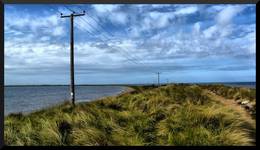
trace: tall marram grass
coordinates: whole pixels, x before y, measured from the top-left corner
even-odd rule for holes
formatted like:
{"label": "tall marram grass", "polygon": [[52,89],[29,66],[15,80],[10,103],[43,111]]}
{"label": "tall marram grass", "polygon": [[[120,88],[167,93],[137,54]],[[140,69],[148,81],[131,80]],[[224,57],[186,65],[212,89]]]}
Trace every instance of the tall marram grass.
{"label": "tall marram grass", "polygon": [[220,84],[216,85],[206,85],[200,86],[204,89],[207,89],[215,93],[216,94],[229,99],[232,99],[239,102],[248,100],[250,103],[251,108],[249,108],[252,116],[254,119],[256,116],[256,89],[251,88],[239,87],[230,87],[223,85]]}
{"label": "tall marram grass", "polygon": [[206,88],[216,93],[217,94],[230,99],[237,99],[235,100],[242,99],[246,99],[250,101],[254,101],[256,98],[256,89],[240,87],[229,87],[224,85],[219,84],[215,85],[205,85],[201,87]]}
{"label": "tall marram grass", "polygon": [[79,103],[74,108],[67,102],[63,104],[39,111],[27,115],[19,114],[12,114],[6,117],[4,124],[5,127],[4,132],[6,145],[103,145],[101,146],[110,145],[253,145],[254,141],[243,124],[247,123],[239,118],[238,114],[225,107],[220,104],[215,103],[206,95],[204,95],[203,89],[198,86],[190,85],[172,85],[170,86],[164,86],[159,88],[153,87],[148,88],[136,87],[134,92],[124,94],[119,96],[109,97],[89,103]]}

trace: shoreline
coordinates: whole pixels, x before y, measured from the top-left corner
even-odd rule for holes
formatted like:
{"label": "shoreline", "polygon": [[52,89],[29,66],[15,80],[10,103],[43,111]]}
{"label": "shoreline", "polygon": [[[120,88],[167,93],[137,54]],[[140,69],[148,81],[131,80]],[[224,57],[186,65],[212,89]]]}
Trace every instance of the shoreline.
{"label": "shoreline", "polygon": [[[114,97],[122,95],[134,91],[134,89],[128,86],[122,86],[126,89],[124,89],[120,92],[110,96],[105,96],[93,99],[89,99],[85,100],[87,99],[78,100],[74,101],[77,103],[75,104],[80,103],[87,103],[96,101],[110,97]],[[52,109],[50,108],[56,107],[63,104],[67,102],[70,102],[70,100],[65,100],[60,102],[59,102],[55,104],[41,108],[30,111],[15,112],[11,112],[7,114],[4,114],[4,117],[6,117],[10,115],[11,114],[19,114],[28,115],[32,113],[39,112],[37,111],[42,111],[48,109]]]}
{"label": "shoreline", "polygon": [[[75,100],[76,104],[83,103],[87,103],[99,101],[110,97],[114,98],[120,96],[124,95],[125,94],[130,93],[134,91],[136,91],[137,90],[132,87],[134,86],[122,86],[125,88],[122,91],[116,94],[108,96],[105,96],[93,99],[89,99]],[[63,101],[62,101],[52,105],[44,107],[30,111],[16,112],[11,112],[7,114],[4,114],[4,117],[6,117],[10,115],[11,114],[18,114],[29,115],[29,114],[44,110],[53,108],[61,105],[67,102],[71,103],[70,102],[70,100],[65,100]],[[206,85],[222,85],[226,87],[233,88],[242,88],[253,89],[255,90],[256,88],[249,87],[242,85],[236,85],[218,84],[205,84]],[[176,84],[168,84],[171,85],[179,85],[178,83]],[[198,84],[203,86],[204,84],[200,84]],[[142,86],[136,86],[139,87],[144,87]],[[188,85],[192,85],[194,84],[190,84]],[[168,85],[163,85],[166,86]],[[195,83],[194,85],[196,85]]]}
{"label": "shoreline", "polygon": [[[252,82],[255,86],[256,82],[254,81],[245,81],[241,82],[173,82],[168,84],[202,84],[200,85],[209,84],[218,84],[231,85],[246,86],[244,85],[248,86],[252,86]],[[127,87],[132,86],[151,86],[155,84],[153,83],[145,83],[141,84],[84,84],[74,85],[77,86],[129,86]],[[28,87],[41,86],[71,86],[69,85],[58,85],[60,84],[54,85],[43,84],[41,85],[4,85],[4,87],[25,87],[30,86]],[[161,84],[165,84],[167,83],[163,83]]]}
{"label": "shoreline", "polygon": [[128,86],[124,86],[127,88],[118,93],[114,95],[108,96],[104,96],[99,98],[93,99],[89,101],[85,100],[81,100],[75,102],[77,103],[85,103],[94,102],[105,99],[111,97],[115,97],[120,96],[125,94],[130,93],[136,90]]}

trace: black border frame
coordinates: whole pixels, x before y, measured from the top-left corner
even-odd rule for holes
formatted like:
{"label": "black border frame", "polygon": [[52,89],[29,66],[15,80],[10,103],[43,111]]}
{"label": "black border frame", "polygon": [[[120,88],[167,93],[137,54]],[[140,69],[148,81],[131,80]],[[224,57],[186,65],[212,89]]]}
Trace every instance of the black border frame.
{"label": "black border frame", "polygon": [[[92,3],[99,4],[256,4],[256,24],[257,22],[257,4],[259,0],[156,0],[101,0],[47,0],[0,0],[0,25],[1,29],[0,32],[1,36],[0,43],[1,48],[0,53],[0,75],[1,73],[0,80],[0,149],[11,148],[9,149],[15,148],[24,149],[33,148],[28,146],[22,147],[12,147],[4,145],[4,4],[54,4],[52,3],[61,4],[65,3],[70,4],[94,4]],[[116,148],[125,149],[125,148],[134,149],[145,148],[143,147],[135,146],[130,147],[124,146],[125,147],[112,146],[107,147],[82,147],[84,148],[97,149],[101,148],[108,149]],[[50,147],[38,146],[35,148],[46,148],[50,149],[55,148],[69,149],[73,148],[78,149],[83,148],[78,146],[72,147]],[[203,149],[214,148],[211,146],[203,147],[199,146],[195,147],[191,147],[183,146],[182,148],[187,149],[185,148],[192,149]],[[153,148],[174,149],[180,149],[180,147],[164,146],[157,146]],[[256,146],[248,147],[242,147],[248,149],[252,148],[256,150]],[[237,149],[237,147],[227,147],[233,149],[231,148]],[[221,149],[225,147],[213,147]],[[151,147],[144,147],[149,149]],[[257,35],[257,29],[256,32]],[[257,50],[257,45],[256,48]],[[257,65],[257,60],[256,63]],[[257,68],[256,71],[257,73]]]}

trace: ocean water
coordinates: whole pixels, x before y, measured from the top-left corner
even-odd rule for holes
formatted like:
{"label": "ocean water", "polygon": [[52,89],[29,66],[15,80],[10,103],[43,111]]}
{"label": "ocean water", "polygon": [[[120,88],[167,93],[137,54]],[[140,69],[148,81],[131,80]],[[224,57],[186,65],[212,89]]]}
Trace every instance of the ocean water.
{"label": "ocean water", "polygon": [[[19,112],[26,113],[41,109],[47,107],[60,103],[64,102],[65,100],[69,100],[70,97],[69,86],[6,86],[4,89],[4,111],[5,115],[12,113],[17,113]],[[75,92],[76,102],[89,101],[97,99],[102,97],[116,95],[127,89],[123,86],[75,86]]]}
{"label": "ocean water", "polygon": [[195,84],[199,84],[203,85],[207,84],[205,85],[210,84],[208,85],[213,84],[222,84],[226,86],[237,87],[243,87],[255,89],[256,87],[256,82],[206,82],[204,83],[193,83]]}
{"label": "ocean water", "polygon": [[254,88],[255,90],[256,86],[256,82],[235,82],[233,83],[224,83],[224,85],[235,87],[241,87]]}

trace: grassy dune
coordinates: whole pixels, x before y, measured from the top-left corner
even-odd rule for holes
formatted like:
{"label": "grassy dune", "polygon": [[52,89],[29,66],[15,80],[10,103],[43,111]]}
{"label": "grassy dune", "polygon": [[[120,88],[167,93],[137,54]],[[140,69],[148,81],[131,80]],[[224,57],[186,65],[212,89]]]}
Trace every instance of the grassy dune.
{"label": "grassy dune", "polygon": [[210,87],[191,85],[169,85],[158,88],[152,87],[134,87],[134,91],[117,96],[104,98],[93,102],[77,104],[74,108],[68,102],[57,106],[32,113],[27,115],[19,114],[12,114],[6,117],[4,124],[5,128],[4,136],[6,145],[104,145],[171,145],[175,146],[198,145],[255,145],[254,140],[255,127],[245,120],[241,119],[240,114],[226,106],[213,100],[206,94],[205,89],[210,89]]}
{"label": "grassy dune", "polygon": [[222,85],[218,84],[220,85],[209,85],[201,86],[202,88],[207,89],[213,92],[218,95],[228,99],[231,99],[237,102],[237,103],[241,103],[243,101],[248,101],[248,104],[244,106],[250,106],[250,108],[248,108],[253,118],[257,117],[256,116],[256,89],[247,88],[243,87],[230,87]]}

